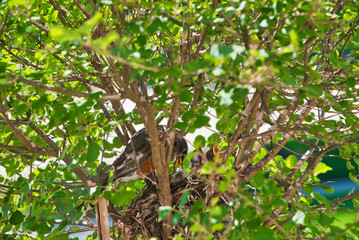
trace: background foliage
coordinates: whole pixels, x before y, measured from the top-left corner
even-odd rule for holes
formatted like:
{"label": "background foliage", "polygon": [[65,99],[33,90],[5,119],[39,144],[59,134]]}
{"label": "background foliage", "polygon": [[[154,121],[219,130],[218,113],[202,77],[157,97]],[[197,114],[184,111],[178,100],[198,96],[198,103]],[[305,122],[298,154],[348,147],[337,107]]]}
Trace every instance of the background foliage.
{"label": "background foliage", "polygon": [[[103,173],[104,166],[119,154],[119,150],[142,124],[150,131],[154,161],[159,178],[160,216],[164,222],[175,225],[181,222],[190,223],[190,228],[176,234],[176,239],[194,238],[267,239],[321,238],[338,239],[354,238],[358,236],[358,215],[345,225],[336,224],[336,216],[342,210],[338,203],[352,198],[354,208],[358,210],[357,194],[350,192],[347,197],[330,201],[313,189],[318,186],[330,193],[333,189],[319,182],[318,174],[333,170],[320,161],[329,151],[339,148],[342,161],[346,161],[350,179],[358,184],[358,82],[358,1],[182,1],[88,1],[76,0],[70,3],[65,1],[10,0],[0,2],[0,90],[0,164],[6,172],[0,179],[1,234],[6,239],[31,239],[29,233],[36,233],[37,238],[71,238],[71,233],[96,229],[96,225],[78,206],[83,202],[86,207],[94,196],[102,196],[125,209],[144,184],[139,181],[101,192],[97,184]],[[167,124],[169,129],[177,128],[183,133],[192,133],[204,127],[214,129],[213,134],[208,138],[198,135],[193,143],[195,148],[210,146],[217,142],[225,153],[214,162],[207,163],[200,171],[217,193],[232,194],[232,201],[227,204],[217,204],[223,195],[219,194],[197,201],[191,208],[190,213],[181,207],[171,211],[172,202],[169,183],[170,168],[161,164],[166,158],[164,149],[158,139],[155,124]],[[307,146],[305,154],[293,153],[284,159],[278,153],[290,139]],[[166,225],[163,229],[163,239],[171,236],[171,228]],[[134,104],[133,110],[125,110],[124,105],[130,102]],[[121,235],[115,222],[113,234]],[[86,224],[85,230],[72,225]],[[210,125],[211,118],[217,119],[215,126]]]}

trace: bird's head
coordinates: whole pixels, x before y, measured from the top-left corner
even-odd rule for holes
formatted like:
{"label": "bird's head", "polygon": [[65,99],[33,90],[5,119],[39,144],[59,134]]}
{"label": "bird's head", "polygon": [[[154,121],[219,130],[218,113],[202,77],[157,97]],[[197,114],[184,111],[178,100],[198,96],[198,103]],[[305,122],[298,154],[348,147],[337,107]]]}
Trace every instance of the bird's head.
{"label": "bird's head", "polygon": [[172,155],[174,159],[174,168],[176,169],[179,167],[183,168],[183,160],[186,156],[188,152],[188,146],[186,141],[184,137],[177,131],[176,130],[175,141],[173,147],[173,153]]}
{"label": "bird's head", "polygon": [[192,168],[192,172],[197,173],[199,173],[200,170],[202,165],[203,165],[205,157],[205,155],[202,150],[201,147],[198,151],[198,152],[191,160]]}
{"label": "bird's head", "polygon": [[206,153],[205,155],[201,147],[200,149],[199,149],[197,154],[191,159],[192,167],[192,172],[197,173],[199,173],[202,166],[206,161],[214,161],[216,156],[221,155],[221,153],[219,150],[218,144],[216,142]]}
{"label": "bird's head", "polygon": [[219,148],[217,143],[216,143],[207,151],[206,156],[207,160],[209,161],[213,161],[215,160],[215,156],[218,155],[219,151]]}

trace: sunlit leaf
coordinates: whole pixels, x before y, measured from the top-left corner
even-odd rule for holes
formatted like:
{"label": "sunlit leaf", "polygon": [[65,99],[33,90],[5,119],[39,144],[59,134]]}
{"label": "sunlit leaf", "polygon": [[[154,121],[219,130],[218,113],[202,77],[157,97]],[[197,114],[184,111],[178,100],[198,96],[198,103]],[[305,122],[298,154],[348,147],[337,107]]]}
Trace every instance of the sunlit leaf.
{"label": "sunlit leaf", "polygon": [[173,215],[172,218],[172,226],[176,226],[179,222],[181,218],[183,215],[181,213],[177,213]]}
{"label": "sunlit leaf", "polygon": [[299,210],[298,210],[293,217],[293,222],[297,224],[298,225],[304,225],[305,215],[305,213]]}
{"label": "sunlit leaf", "polygon": [[160,222],[166,218],[171,210],[172,210],[172,207],[168,206],[161,206],[159,207],[158,218],[158,222]]}
{"label": "sunlit leaf", "polygon": [[102,16],[100,12],[96,12],[94,16],[89,20],[84,23],[79,29],[81,33],[86,35],[90,34],[94,27],[102,20]]}
{"label": "sunlit leaf", "polygon": [[317,175],[323,173],[325,173],[329,171],[333,170],[333,169],[324,163],[322,162],[320,162],[316,168],[315,167],[314,174]]}
{"label": "sunlit leaf", "polygon": [[50,34],[50,36],[56,40],[57,41],[76,41],[81,42],[82,40],[81,35],[77,32],[74,30],[68,29],[64,27],[59,26],[51,29]]}

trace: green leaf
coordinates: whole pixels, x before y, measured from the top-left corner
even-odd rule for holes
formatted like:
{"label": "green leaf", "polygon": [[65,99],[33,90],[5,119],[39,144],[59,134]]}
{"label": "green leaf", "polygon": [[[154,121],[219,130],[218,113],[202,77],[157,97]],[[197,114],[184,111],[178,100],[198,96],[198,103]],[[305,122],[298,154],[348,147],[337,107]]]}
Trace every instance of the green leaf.
{"label": "green leaf", "polygon": [[329,194],[334,193],[334,188],[329,186],[324,186],[326,185],[319,184],[320,188],[322,188],[325,192]]}
{"label": "green leaf", "polygon": [[243,104],[244,101],[246,96],[248,93],[249,92],[248,89],[244,88],[245,89],[238,89],[236,88],[233,93],[232,98],[232,99],[240,104]]}
{"label": "green leaf", "polygon": [[188,126],[189,124],[186,122],[177,122],[174,127],[177,129],[181,130],[185,130]]}
{"label": "green leaf", "polygon": [[46,97],[42,97],[39,99],[34,101],[31,106],[32,106],[33,109],[43,109],[45,106],[47,102],[47,98]]}
{"label": "green leaf", "polygon": [[318,97],[318,96],[322,96],[323,94],[323,90],[322,86],[318,85],[311,85],[311,86],[304,88],[307,92],[313,96]]}
{"label": "green leaf", "polygon": [[107,200],[111,200],[111,195],[112,197],[111,191],[107,190],[103,193],[103,197]]}
{"label": "green leaf", "polygon": [[172,210],[172,207],[168,206],[160,206],[159,209],[158,218],[158,222],[160,222],[166,218],[171,210]]}
{"label": "green leaf", "polygon": [[303,191],[308,194],[311,194],[314,190],[314,188],[312,184],[307,184],[303,187]]}
{"label": "green leaf", "polygon": [[187,170],[187,166],[189,166],[189,169],[188,170],[190,171],[192,167],[191,164],[191,159],[198,153],[194,151],[189,153],[188,153],[184,159],[183,161],[183,165],[186,170]]}
{"label": "green leaf", "polygon": [[56,101],[57,102],[53,102],[54,113],[53,117],[60,120],[64,120],[66,119],[68,115],[68,111],[66,107],[62,104]]}
{"label": "green leaf", "polygon": [[292,45],[294,46],[298,46],[298,36],[297,32],[293,29],[291,29],[289,33],[290,40]]}
{"label": "green leaf", "polygon": [[183,206],[187,203],[188,199],[189,191],[186,189],[184,192],[178,205],[179,208]]}
{"label": "green leaf", "polygon": [[69,219],[66,219],[55,229],[61,231],[62,230],[67,226]]}
{"label": "green leaf", "polygon": [[114,205],[118,207],[122,207],[126,204],[129,204],[134,198],[138,196],[135,192],[131,191],[119,191],[121,192],[116,192],[111,194],[111,201]]}
{"label": "green leaf", "polygon": [[69,229],[69,231],[73,233],[78,232],[82,229],[80,228],[75,226],[71,226]]}
{"label": "green leaf", "polygon": [[79,29],[81,33],[85,35],[89,35],[93,29],[102,19],[102,17],[101,12],[97,11],[93,17],[89,20],[84,23]]}
{"label": "green leaf", "polygon": [[251,216],[252,213],[250,208],[249,208],[245,206],[241,205],[234,213],[234,215],[233,215],[235,219],[240,220],[245,219]]}
{"label": "green leaf", "polygon": [[20,190],[21,193],[27,194],[29,192],[30,188],[30,183],[26,182],[21,183],[23,184],[23,185]]}
{"label": "green leaf", "polygon": [[176,226],[180,220],[183,215],[184,214],[178,213],[177,213],[173,215],[172,218],[172,226]]}
{"label": "green leaf", "polygon": [[353,205],[356,211],[359,211],[359,200],[358,199],[354,199],[352,200],[353,204]]}
{"label": "green leaf", "polygon": [[89,193],[91,197],[93,197],[98,196],[101,191],[99,186],[95,186],[97,187],[92,187],[89,189]]}
{"label": "green leaf", "polygon": [[6,62],[0,62],[0,76],[4,74],[5,74],[6,70],[7,64]]}
{"label": "green leaf", "polygon": [[256,240],[276,240],[276,238],[274,236],[274,231],[271,231],[273,230],[262,227],[258,227],[255,232],[252,236],[251,239]]}
{"label": "green leaf", "polygon": [[[8,203],[8,204],[1,208],[1,215],[5,216],[9,216],[8,215],[10,212],[12,207],[10,203]],[[6,199],[5,203],[7,201]]]}
{"label": "green leaf", "polygon": [[198,115],[196,119],[193,124],[190,128],[189,131],[191,131],[200,128],[204,126],[206,126],[210,127],[209,123],[210,119],[208,116],[202,115]]}
{"label": "green leaf", "polygon": [[16,5],[19,6],[25,6],[27,5],[27,1],[25,0],[11,0],[8,2],[8,6],[11,8]]}
{"label": "green leaf", "polygon": [[320,162],[314,170],[314,175],[317,176],[318,174],[325,173],[329,171],[333,170],[333,169],[324,163],[322,162]]}
{"label": "green leaf", "polygon": [[76,221],[80,219],[83,215],[83,209],[82,208],[78,208],[76,212],[76,214],[74,218],[73,217],[73,221]]}
{"label": "green leaf", "polygon": [[23,231],[24,229],[25,231],[31,229],[33,225],[34,226],[36,222],[36,217],[32,216],[33,217],[27,217],[25,221],[22,224]]}
{"label": "green leaf", "polygon": [[211,210],[211,214],[215,217],[221,216],[223,213],[223,206],[216,205],[215,204]]}
{"label": "green leaf", "polygon": [[184,238],[180,235],[175,235],[173,238],[173,240],[184,240]]}
{"label": "green leaf", "polygon": [[42,235],[50,233],[53,227],[53,224],[50,223],[50,221],[47,221],[45,220],[43,221],[37,225],[37,230],[38,234],[41,234]]}
{"label": "green leaf", "polygon": [[262,187],[263,193],[268,196],[269,196],[275,193],[276,189],[277,191],[276,183],[275,181],[271,179],[267,179],[265,183]]}
{"label": "green leaf", "polygon": [[273,201],[273,206],[275,207],[286,206],[288,204],[286,200],[283,198],[279,196],[280,197],[275,197]]}
{"label": "green leaf", "polygon": [[224,228],[224,224],[221,222],[214,224],[211,226],[211,229],[213,232],[220,231]]}
{"label": "green leaf", "polygon": [[19,103],[16,107],[14,113],[14,115],[21,115],[28,111],[29,107],[29,105],[25,103],[21,102],[23,103]]}
{"label": "green leaf", "polygon": [[265,171],[260,171],[256,173],[251,179],[253,182],[254,180],[255,185],[257,188],[261,188],[265,182]]}
{"label": "green leaf", "polygon": [[182,115],[182,119],[184,122],[188,122],[192,120],[193,119],[195,115],[194,116],[194,112],[191,108],[191,110],[187,111]]}
{"label": "green leaf", "polygon": [[347,86],[351,88],[355,87],[355,85],[357,82],[357,80],[355,78],[351,77],[347,79],[346,82]]}
{"label": "green leaf", "polygon": [[193,232],[206,232],[206,228],[204,226],[195,224],[192,224],[190,228],[190,231]]}
{"label": "green leaf", "polygon": [[92,163],[97,160],[98,157],[100,152],[100,146],[95,142],[91,142],[89,145],[88,149],[87,160],[88,162]]}
{"label": "green leaf", "polygon": [[182,102],[184,102],[191,103],[193,100],[193,94],[190,90],[186,88],[187,89],[182,90],[179,94],[179,97]]}
{"label": "green leaf", "polygon": [[198,199],[193,205],[191,208],[191,213],[194,214],[198,213],[202,208],[204,206],[204,202],[200,199]]}
{"label": "green leaf", "polygon": [[104,50],[112,43],[119,40],[120,37],[119,36],[117,32],[114,31],[112,32],[105,36],[107,37],[99,38],[97,39],[92,42],[92,45],[100,49]]}
{"label": "green leaf", "polygon": [[10,224],[6,224],[5,227],[4,226],[2,230],[1,228],[2,233],[4,233],[8,232],[12,230],[12,225]]}
{"label": "green leaf", "polygon": [[17,210],[11,215],[10,220],[10,224],[15,225],[22,223],[24,220],[24,215],[18,210]]}
{"label": "green leaf", "polygon": [[327,208],[330,208],[331,207],[331,203],[330,202],[327,198],[323,196],[318,192],[315,193],[315,198],[318,202],[323,203],[324,203]]}
{"label": "green leaf", "polygon": [[205,146],[206,144],[206,139],[201,135],[200,135],[196,136],[196,137],[193,144],[195,148],[196,149],[200,149],[200,148]]}
{"label": "green leaf", "polygon": [[319,223],[323,226],[328,226],[334,221],[333,217],[327,216],[329,215],[323,212],[319,212]]}
{"label": "green leaf", "polygon": [[219,191],[223,191],[222,192],[226,191],[229,185],[230,184],[226,181],[220,181],[219,184]]}
{"label": "green leaf", "polygon": [[65,28],[65,27],[58,26],[50,29],[50,36],[56,41],[74,41],[81,42],[82,40],[81,36],[77,31],[70,29]]}
{"label": "green leaf", "polygon": [[294,155],[290,155],[285,159],[285,163],[288,168],[292,168],[297,164],[298,160],[296,156]]}

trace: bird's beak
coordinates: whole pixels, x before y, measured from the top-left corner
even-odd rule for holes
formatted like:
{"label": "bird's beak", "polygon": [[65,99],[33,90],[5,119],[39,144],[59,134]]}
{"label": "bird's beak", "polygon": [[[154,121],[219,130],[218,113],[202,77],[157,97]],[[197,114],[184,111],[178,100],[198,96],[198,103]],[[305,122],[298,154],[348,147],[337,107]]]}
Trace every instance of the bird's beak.
{"label": "bird's beak", "polygon": [[225,151],[220,151],[219,147],[216,141],[213,148],[214,157],[215,156],[216,156],[220,158],[223,158],[226,151],[224,150]]}
{"label": "bird's beak", "polygon": [[178,164],[183,170],[183,160],[182,156],[179,156],[174,163],[174,169],[177,169],[178,168]]}
{"label": "bird's beak", "polygon": [[213,147],[213,154],[215,155],[219,152],[219,148],[217,143],[216,141]]}

